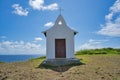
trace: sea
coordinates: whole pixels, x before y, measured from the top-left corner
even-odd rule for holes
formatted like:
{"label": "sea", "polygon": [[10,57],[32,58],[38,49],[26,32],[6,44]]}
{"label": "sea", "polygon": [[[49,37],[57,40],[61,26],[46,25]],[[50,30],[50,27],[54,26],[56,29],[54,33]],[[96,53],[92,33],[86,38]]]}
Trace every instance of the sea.
{"label": "sea", "polygon": [[0,62],[7,62],[5,63],[14,62],[18,62],[25,61],[29,60],[33,58],[36,58],[41,57],[46,55],[0,55]]}

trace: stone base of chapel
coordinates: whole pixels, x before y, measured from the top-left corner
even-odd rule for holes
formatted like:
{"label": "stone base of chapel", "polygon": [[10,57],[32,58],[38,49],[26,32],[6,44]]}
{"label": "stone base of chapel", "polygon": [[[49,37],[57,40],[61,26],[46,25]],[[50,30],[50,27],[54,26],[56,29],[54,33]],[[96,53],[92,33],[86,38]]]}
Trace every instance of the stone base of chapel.
{"label": "stone base of chapel", "polygon": [[43,64],[45,64],[53,66],[60,66],[74,64],[80,64],[80,59],[72,58],[65,59],[67,58],[63,59],[65,58],[58,58],[56,59],[49,59],[44,61]]}

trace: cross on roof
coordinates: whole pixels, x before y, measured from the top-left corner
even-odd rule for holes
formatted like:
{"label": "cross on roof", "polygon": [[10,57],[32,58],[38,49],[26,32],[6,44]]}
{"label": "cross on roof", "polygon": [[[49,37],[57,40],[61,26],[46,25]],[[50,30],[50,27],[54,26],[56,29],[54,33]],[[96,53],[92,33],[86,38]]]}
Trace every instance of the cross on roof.
{"label": "cross on roof", "polygon": [[61,15],[61,12],[64,10],[60,7],[59,10]]}

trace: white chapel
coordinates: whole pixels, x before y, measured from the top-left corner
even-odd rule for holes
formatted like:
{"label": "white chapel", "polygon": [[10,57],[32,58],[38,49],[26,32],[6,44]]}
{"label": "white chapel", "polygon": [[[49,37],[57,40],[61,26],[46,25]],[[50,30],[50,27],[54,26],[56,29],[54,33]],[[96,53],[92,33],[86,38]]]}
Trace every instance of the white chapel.
{"label": "white chapel", "polygon": [[68,27],[66,23],[61,14],[57,17],[57,18],[54,25],[49,29],[43,32],[46,37],[46,62],[47,60],[56,59],[73,59],[74,57],[75,50],[74,49],[74,37],[77,33],[77,32]]}

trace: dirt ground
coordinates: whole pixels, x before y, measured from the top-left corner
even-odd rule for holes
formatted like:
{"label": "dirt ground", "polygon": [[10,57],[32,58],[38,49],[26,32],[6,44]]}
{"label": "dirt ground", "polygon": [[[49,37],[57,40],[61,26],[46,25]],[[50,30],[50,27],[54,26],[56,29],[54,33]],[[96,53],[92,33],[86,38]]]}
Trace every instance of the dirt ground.
{"label": "dirt ground", "polygon": [[120,55],[77,55],[76,57],[80,59],[84,64],[79,65],[75,66],[68,66],[52,68],[50,67],[47,68],[41,67],[38,68],[38,67],[44,59],[39,59],[31,60],[23,62],[7,63],[0,63],[0,80],[120,80]]}

